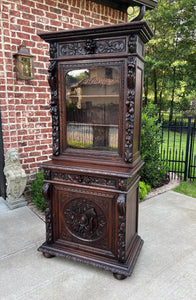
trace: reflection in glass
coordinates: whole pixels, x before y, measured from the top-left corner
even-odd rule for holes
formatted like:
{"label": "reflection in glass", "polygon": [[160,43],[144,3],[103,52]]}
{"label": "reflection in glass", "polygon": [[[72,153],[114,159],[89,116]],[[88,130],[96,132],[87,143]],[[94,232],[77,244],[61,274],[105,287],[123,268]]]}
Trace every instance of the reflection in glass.
{"label": "reflection in glass", "polygon": [[111,68],[99,67],[101,68],[84,69],[76,70],[68,72],[66,76],[66,106],[67,128],[67,144],[69,148],[97,150],[104,151],[117,151],[118,145],[118,124],[119,102],[119,68]]}

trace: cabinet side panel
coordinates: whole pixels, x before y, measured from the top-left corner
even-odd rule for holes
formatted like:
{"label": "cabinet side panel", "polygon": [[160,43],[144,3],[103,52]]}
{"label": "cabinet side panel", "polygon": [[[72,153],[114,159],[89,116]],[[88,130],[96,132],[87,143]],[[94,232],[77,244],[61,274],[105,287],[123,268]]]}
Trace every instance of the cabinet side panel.
{"label": "cabinet side panel", "polygon": [[137,211],[138,195],[137,191],[138,185],[138,180],[133,187],[130,190],[127,196],[126,213],[126,250],[127,254],[129,251],[128,251],[135,235],[137,232]]}

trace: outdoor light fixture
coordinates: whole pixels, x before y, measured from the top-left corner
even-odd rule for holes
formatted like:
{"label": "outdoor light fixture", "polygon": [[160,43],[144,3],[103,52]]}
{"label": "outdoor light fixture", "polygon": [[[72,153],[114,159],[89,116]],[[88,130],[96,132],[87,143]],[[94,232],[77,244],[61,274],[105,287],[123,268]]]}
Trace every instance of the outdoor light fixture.
{"label": "outdoor light fixture", "polygon": [[16,59],[17,78],[18,79],[29,80],[34,78],[33,58],[33,55],[30,54],[24,44],[21,44],[19,47],[18,52],[14,56]]}

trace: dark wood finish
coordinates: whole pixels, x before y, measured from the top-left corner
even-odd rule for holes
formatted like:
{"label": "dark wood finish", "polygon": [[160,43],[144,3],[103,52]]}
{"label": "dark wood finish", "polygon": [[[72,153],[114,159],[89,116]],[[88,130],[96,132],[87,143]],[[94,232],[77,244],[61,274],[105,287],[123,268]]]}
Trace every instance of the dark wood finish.
{"label": "dark wood finish", "polygon": [[[141,107],[144,55],[144,44],[152,37],[152,33],[145,21],[111,26],[76,30],[56,33],[40,34],[43,39],[50,43],[49,83],[51,88],[51,102],[50,106],[53,126],[53,156],[52,160],[41,165],[44,170],[45,182],[43,188],[43,193],[46,203],[46,241],[39,249],[46,257],[58,256],[85,263],[111,271],[117,279],[123,279],[131,275],[142,246],[143,242],[138,233],[138,191],[139,173],[142,163],[139,152],[140,148]],[[68,125],[66,110],[68,99],[69,90],[66,90],[66,76],[70,71],[89,70],[90,76],[96,72],[102,74],[106,67],[109,78],[112,72],[119,72],[119,101],[118,116],[110,117],[108,109],[111,105],[106,108],[107,118],[102,125],[96,109],[92,107],[96,102],[96,96],[93,89],[93,100],[85,106],[85,122],[94,122],[97,126],[92,127],[93,143],[96,150],[80,149],[72,149],[67,142],[68,135],[67,131]],[[96,149],[98,143],[93,139],[96,134],[99,138],[99,143],[105,143],[106,149],[109,142],[109,125],[118,126],[118,149],[114,151],[100,151]],[[88,109],[92,110],[97,119],[87,118]],[[101,94],[99,99],[112,99],[108,85],[108,98]],[[98,78],[99,81],[111,85],[113,81]],[[82,112],[77,116],[77,122],[82,122]],[[70,88],[77,89],[78,85],[73,83]],[[96,84],[96,80],[86,80],[85,84],[92,81]],[[111,113],[115,113],[115,109],[111,109]],[[82,98],[80,88],[80,101]],[[70,120],[75,120],[71,115]],[[85,94],[88,99],[91,97]],[[104,131],[104,138],[101,136]]]}

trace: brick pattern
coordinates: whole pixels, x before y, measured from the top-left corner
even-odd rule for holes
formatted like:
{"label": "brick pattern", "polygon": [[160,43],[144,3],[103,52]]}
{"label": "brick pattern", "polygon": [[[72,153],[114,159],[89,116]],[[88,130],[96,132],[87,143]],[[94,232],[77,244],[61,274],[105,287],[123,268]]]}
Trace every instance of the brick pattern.
{"label": "brick pattern", "polygon": [[[21,164],[30,178],[37,172],[39,163],[50,159],[52,154],[52,141],[51,118],[49,111],[50,95],[49,85],[47,80],[48,76],[47,68],[49,63],[48,48],[48,44],[41,40],[36,33],[51,31],[55,31],[110,24],[126,22],[127,15],[124,13],[87,0],[38,0],[34,1],[28,0],[8,0],[6,1],[0,1],[0,107],[1,111],[4,145],[5,154],[9,148],[15,147],[19,149]],[[13,56],[18,51],[18,47],[23,41],[29,52],[34,55],[35,77],[33,80],[16,80],[16,65]]]}

